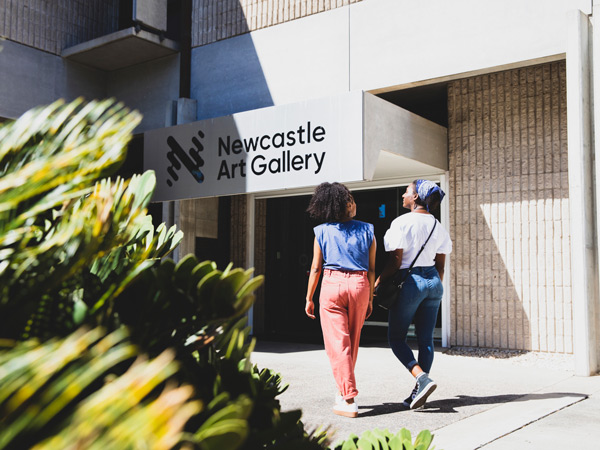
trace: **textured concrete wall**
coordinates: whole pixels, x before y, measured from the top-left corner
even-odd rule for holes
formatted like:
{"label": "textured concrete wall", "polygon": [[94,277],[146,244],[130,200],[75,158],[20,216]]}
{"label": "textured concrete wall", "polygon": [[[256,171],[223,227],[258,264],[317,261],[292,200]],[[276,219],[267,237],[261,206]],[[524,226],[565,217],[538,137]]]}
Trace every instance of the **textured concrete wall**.
{"label": "textured concrete wall", "polygon": [[272,106],[273,101],[250,35],[244,35],[213,44],[192,49],[191,74],[191,97],[198,100],[198,109],[197,116],[199,120],[227,115],[237,112]]}
{"label": "textured concrete wall", "polygon": [[[291,103],[348,91],[360,90],[378,93],[433,80],[445,81],[520,67],[562,60],[566,51],[567,11],[578,8],[591,14],[590,0],[508,0],[487,2],[484,8],[479,0],[434,0],[427,2],[388,0],[362,0],[341,8],[335,8],[272,26],[252,29],[238,36],[231,21],[234,16],[247,23],[248,17],[216,12],[217,4],[213,2],[211,31],[223,37],[195,43],[192,53],[192,97],[198,100],[198,118],[208,118],[267,106]],[[271,0],[263,10],[263,15],[277,10],[277,1]],[[244,3],[223,1],[218,7],[240,7]],[[193,35],[198,35],[200,26],[196,15]]]}
{"label": "textured concrete wall", "polygon": [[60,98],[71,100],[79,96],[89,99],[106,97],[105,83],[106,77],[103,72],[66,61],[59,57],[24,45],[6,40],[0,44],[3,48],[0,54],[0,117],[11,118],[17,118],[26,111],[36,106],[51,103]]}
{"label": "textured concrete wall", "polygon": [[254,31],[351,4],[362,0],[224,0],[193,0],[192,29],[192,47],[201,46],[249,32]]}
{"label": "textured concrete wall", "polygon": [[0,0],[0,35],[10,40],[54,54],[60,54],[62,50],[77,44],[117,31],[118,27],[118,10],[119,0]]}
{"label": "textured concrete wall", "polygon": [[520,349],[572,353],[573,347],[567,156],[566,83],[564,61],[538,66],[464,79],[450,83],[448,87],[451,232],[455,247],[452,257],[451,302],[451,345]]}
{"label": "textured concrete wall", "polygon": [[130,108],[139,110],[143,115],[142,123],[135,129],[138,133],[150,129],[164,127],[167,103],[177,98],[179,93],[179,55],[171,56],[128,68],[108,73],[64,60],[58,56],[7,40],[1,43],[3,49],[0,53],[0,98],[0,117],[16,118],[29,109],[39,105],[49,104],[60,98],[68,100],[81,96],[88,100],[112,97],[123,102]]}
{"label": "textured concrete wall", "polygon": [[[161,128],[165,126],[165,120],[167,104],[172,101],[177,99],[179,95],[179,55],[177,54],[119,70],[110,72],[106,76],[106,95],[124,102],[128,107],[139,110],[143,115],[142,123],[136,128],[136,134],[150,129]],[[196,119],[195,113],[192,120]]]}
{"label": "textured concrete wall", "polygon": [[136,132],[165,126],[166,104],[179,96],[179,56],[175,55],[132,67],[108,73],[64,60],[58,55],[62,49],[117,30],[118,0],[59,0],[53,1],[31,0],[0,0],[0,34],[8,39],[0,43],[3,48],[0,54],[0,99],[0,117],[16,118],[30,108],[52,102],[60,98],[69,100],[81,96],[87,99],[113,97],[123,102],[130,108],[138,109],[143,115],[143,120]]}
{"label": "textured concrete wall", "polygon": [[591,15],[591,0],[495,0],[483,2],[479,0],[432,0],[426,1],[364,0],[350,7],[351,52],[350,57],[351,65],[350,69],[351,89],[374,90],[448,76],[456,79],[458,74],[484,70],[489,73],[521,66],[523,61],[544,62],[542,58],[558,60],[563,58],[566,51],[567,15],[569,10],[579,9]]}

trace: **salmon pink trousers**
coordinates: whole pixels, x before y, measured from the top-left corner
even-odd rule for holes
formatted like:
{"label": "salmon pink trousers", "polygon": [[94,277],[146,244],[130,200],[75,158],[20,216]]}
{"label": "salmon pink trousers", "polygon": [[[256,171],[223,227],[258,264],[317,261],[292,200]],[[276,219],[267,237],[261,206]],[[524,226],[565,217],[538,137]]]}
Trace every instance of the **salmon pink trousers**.
{"label": "salmon pink trousers", "polygon": [[354,398],[358,393],[354,371],[357,359],[361,330],[364,323],[370,295],[370,286],[366,271],[342,271],[326,269],[324,271],[319,300],[320,306],[320,317],[325,347],[332,369],[334,378],[339,391],[344,399]]}

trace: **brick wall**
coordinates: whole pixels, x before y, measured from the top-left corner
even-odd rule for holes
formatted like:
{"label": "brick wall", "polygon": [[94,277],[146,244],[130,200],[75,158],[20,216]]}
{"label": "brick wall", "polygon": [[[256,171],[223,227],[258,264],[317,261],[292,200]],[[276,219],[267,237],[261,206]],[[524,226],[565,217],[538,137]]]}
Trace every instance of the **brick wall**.
{"label": "brick wall", "polygon": [[[248,196],[244,195],[231,196],[231,228],[230,233],[231,247],[230,260],[234,263],[234,267],[249,268],[246,263],[247,215]],[[266,268],[266,200],[255,200],[255,206],[254,251],[255,255],[254,262],[254,275],[264,275]],[[264,332],[265,310],[265,295],[264,284],[255,292],[256,298],[253,312],[254,322],[254,334],[260,334]]]}
{"label": "brick wall", "polygon": [[236,268],[237,267],[246,268],[246,262],[247,222],[247,197],[244,195],[231,196],[231,217],[230,240],[230,258]]}
{"label": "brick wall", "polygon": [[179,247],[180,256],[182,257],[189,253],[193,254],[197,254],[196,243],[196,237],[218,239],[218,232],[219,200],[217,197],[208,197],[210,198],[186,199],[180,201],[180,227],[184,235]]}
{"label": "brick wall", "polygon": [[311,15],[355,3],[362,0],[193,0],[192,29],[192,47],[200,46],[246,33]]}
{"label": "brick wall", "polygon": [[470,78],[451,82],[448,87],[451,233],[455,248],[452,258],[451,301],[451,345],[489,347],[571,353],[573,349],[567,160],[566,97],[565,62],[549,64]]}
{"label": "brick wall", "polygon": [[16,42],[55,54],[60,54],[63,49],[110,33],[118,29],[118,0],[0,0],[0,36]]}

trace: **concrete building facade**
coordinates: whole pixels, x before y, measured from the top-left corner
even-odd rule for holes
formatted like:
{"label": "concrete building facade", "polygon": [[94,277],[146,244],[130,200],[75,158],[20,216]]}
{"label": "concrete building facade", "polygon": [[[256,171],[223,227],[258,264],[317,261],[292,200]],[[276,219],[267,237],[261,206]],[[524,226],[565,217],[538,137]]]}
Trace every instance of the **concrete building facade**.
{"label": "concrete building facade", "polygon": [[[435,180],[449,193],[439,218],[450,231],[455,246],[449,263],[438,336],[444,346],[473,346],[576,354],[577,374],[597,373],[600,363],[599,236],[600,219],[595,211],[600,187],[596,181],[595,132],[600,112],[594,114],[600,61],[593,24],[599,13],[597,0],[544,0],[399,2],[394,0],[143,0],[132,1],[104,0],[0,0],[0,75],[0,118],[12,119],[31,107],[58,99],[114,97],[145,114],[138,136],[166,127],[201,122],[203,129],[225,118],[258,117],[293,106],[363,91],[365,177],[348,183],[365,205],[390,206],[406,185],[419,176]],[[178,223],[186,235],[176,257],[191,251],[200,257],[216,255],[267,275],[250,318],[255,334],[278,337],[293,329],[297,336],[316,332],[312,324],[301,322],[304,275],[289,280],[277,270],[302,272],[306,264],[302,242],[311,229],[297,213],[315,184],[251,190],[206,197],[196,194],[159,203],[165,220]],[[425,147],[415,154],[407,154],[412,129],[424,118],[430,134],[445,132],[445,164],[432,163],[436,153]],[[375,330],[384,329],[384,317],[367,326]],[[385,117],[406,117],[399,128]],[[388,111],[379,99],[397,109]],[[371,157],[368,146],[379,146]]]}

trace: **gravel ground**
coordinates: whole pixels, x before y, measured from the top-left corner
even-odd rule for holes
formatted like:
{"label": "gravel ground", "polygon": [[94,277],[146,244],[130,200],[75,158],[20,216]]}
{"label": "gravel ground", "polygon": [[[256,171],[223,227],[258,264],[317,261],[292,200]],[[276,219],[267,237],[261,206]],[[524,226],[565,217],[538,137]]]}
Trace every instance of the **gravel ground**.
{"label": "gravel ground", "polygon": [[572,354],[566,354],[511,350],[484,348],[462,347],[453,347],[442,352],[446,355],[452,356],[482,358],[491,359],[503,359],[510,360],[511,363],[522,365],[531,365],[539,367],[550,367],[559,370],[572,371],[574,366],[574,358]]}

